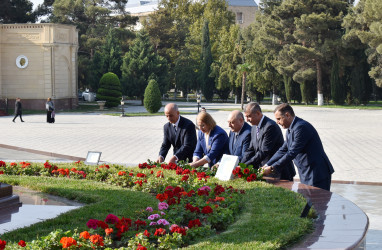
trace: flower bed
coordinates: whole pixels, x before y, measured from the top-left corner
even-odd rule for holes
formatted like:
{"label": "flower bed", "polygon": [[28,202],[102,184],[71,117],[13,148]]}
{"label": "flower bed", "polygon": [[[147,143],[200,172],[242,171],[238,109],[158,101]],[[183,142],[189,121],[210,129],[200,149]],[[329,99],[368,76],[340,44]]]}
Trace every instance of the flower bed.
{"label": "flower bed", "polygon": [[[176,248],[188,245],[189,243],[217,232],[221,232],[234,222],[243,205],[245,192],[231,186],[225,186],[218,184],[216,180],[212,178],[209,172],[202,172],[173,164],[165,164],[157,165],[150,163],[140,164],[138,168],[132,169],[127,169],[121,166],[100,165],[95,167],[91,166],[85,166],[80,161],[70,168],[53,165],[48,162],[44,164],[31,164],[24,162],[7,164],[0,161],[0,175],[44,176],[62,178],[90,180],[102,182],[153,194],[157,200],[156,206],[150,206],[140,210],[132,217],[117,216],[111,213],[104,218],[95,218],[91,216],[86,224],[88,229],[79,231],[75,229],[68,231],[56,230],[45,236],[31,242],[24,242],[21,238],[19,243],[9,243],[6,248],[14,248],[25,247],[29,249],[41,248],[45,249],[76,248],[89,249],[120,248],[133,249]],[[7,244],[1,241],[0,249]],[[249,173],[243,168],[243,174],[255,174]],[[257,179],[252,175],[250,181]],[[234,170],[239,173],[238,169]]]}

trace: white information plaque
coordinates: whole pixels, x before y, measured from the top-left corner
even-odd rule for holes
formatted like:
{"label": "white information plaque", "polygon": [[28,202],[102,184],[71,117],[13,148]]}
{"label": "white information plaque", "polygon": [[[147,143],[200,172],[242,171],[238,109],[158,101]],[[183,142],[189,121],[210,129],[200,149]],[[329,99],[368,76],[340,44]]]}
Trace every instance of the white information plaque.
{"label": "white information plaque", "polygon": [[225,181],[229,180],[233,178],[233,176],[232,172],[235,167],[238,166],[239,160],[238,156],[223,154],[223,156],[221,160],[216,174],[215,177],[221,180],[225,180]]}

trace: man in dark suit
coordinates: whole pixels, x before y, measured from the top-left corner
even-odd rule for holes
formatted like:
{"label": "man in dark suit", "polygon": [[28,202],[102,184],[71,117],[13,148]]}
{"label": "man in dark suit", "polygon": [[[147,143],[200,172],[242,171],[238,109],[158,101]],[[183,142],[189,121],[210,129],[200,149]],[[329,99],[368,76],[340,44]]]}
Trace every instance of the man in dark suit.
{"label": "man in dark suit", "polygon": [[293,109],[289,104],[280,104],[274,111],[276,120],[283,128],[288,129],[287,134],[287,138],[283,145],[269,161],[263,167],[264,171],[264,175],[268,175],[273,171],[280,171],[286,161],[293,160],[298,170],[301,183],[309,185],[330,191],[331,180],[331,176],[334,170],[325,152],[319,136],[315,128],[309,123],[295,116]]}
{"label": "man in dark suit", "polygon": [[173,103],[170,103],[165,106],[164,112],[169,122],[164,125],[164,137],[157,161],[159,163],[164,161],[169,150],[172,144],[174,150],[173,151],[173,155],[168,162],[175,163],[178,161],[187,160],[192,163],[192,157],[196,146],[197,140],[195,126],[190,120],[180,116],[177,105]]}
{"label": "man in dark suit", "polygon": [[251,138],[251,126],[246,123],[243,116],[242,112],[237,110],[233,110],[228,117],[228,125],[231,130],[229,133],[229,154],[234,155],[239,157],[239,161],[240,163],[242,158],[244,153],[248,148],[250,144]]}
{"label": "man in dark suit", "polygon": [[[280,127],[274,121],[263,115],[260,107],[258,103],[252,102],[245,107],[245,114],[247,121],[252,124],[251,139],[250,145],[241,162],[248,165],[252,165],[257,169],[265,164],[277,151],[283,144],[284,142],[283,136]],[[292,181],[296,173],[291,160],[284,162],[285,167],[274,173],[274,176],[284,180],[288,180]]]}
{"label": "man in dark suit", "polygon": [[21,122],[24,122],[22,118],[22,107],[21,100],[20,98],[16,98],[15,107],[15,115],[13,119],[13,122],[15,122],[15,120],[19,115],[20,117]]}

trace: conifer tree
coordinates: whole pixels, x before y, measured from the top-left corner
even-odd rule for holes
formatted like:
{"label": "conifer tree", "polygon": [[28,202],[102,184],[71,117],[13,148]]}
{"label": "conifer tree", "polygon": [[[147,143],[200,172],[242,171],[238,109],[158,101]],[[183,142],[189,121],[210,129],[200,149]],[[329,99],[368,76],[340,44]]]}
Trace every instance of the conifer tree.
{"label": "conifer tree", "polygon": [[162,94],[167,90],[167,63],[165,59],[154,52],[147,33],[144,29],[137,33],[137,37],[134,41],[134,43],[126,54],[123,60],[122,71],[122,84],[124,93],[130,96],[136,96],[141,99],[143,106],[144,92],[149,80],[155,78],[158,84]]}
{"label": "conifer tree", "polygon": [[214,92],[214,80],[211,76],[210,78],[212,60],[211,47],[209,36],[209,34],[208,21],[206,20],[204,24],[203,30],[202,45],[201,63],[200,78],[200,83],[202,92],[207,101],[212,101]]}
{"label": "conifer tree", "polygon": [[334,57],[332,64],[331,76],[330,80],[331,88],[331,94],[333,102],[337,105],[341,105],[344,104],[346,96],[346,90],[341,79],[340,80],[339,71],[339,65],[338,58]]}
{"label": "conifer tree", "polygon": [[100,80],[99,86],[100,86],[97,93],[97,99],[106,101],[105,106],[108,107],[115,107],[119,105],[122,94],[121,90],[121,86],[120,82],[118,78],[114,73],[110,72],[104,74]]}

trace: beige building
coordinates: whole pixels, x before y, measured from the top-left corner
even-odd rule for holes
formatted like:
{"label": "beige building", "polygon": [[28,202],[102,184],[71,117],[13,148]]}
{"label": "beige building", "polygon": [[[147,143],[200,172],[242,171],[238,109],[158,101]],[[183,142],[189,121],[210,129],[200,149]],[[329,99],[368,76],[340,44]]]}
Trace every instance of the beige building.
{"label": "beige building", "polygon": [[[258,10],[258,4],[253,0],[227,0],[228,6],[228,10],[232,11],[235,15],[235,19],[236,23],[241,27],[239,28],[244,28],[248,26],[255,21],[255,15]],[[127,7],[126,10],[128,12],[133,16],[138,16],[139,20],[137,24],[134,28],[136,30],[142,29],[142,24],[144,20],[148,20],[150,14],[154,13],[158,8],[158,4],[159,6],[158,0],[142,0],[138,3]]]}
{"label": "beige building", "polygon": [[4,107],[4,100],[8,99],[8,106],[12,108],[14,107],[15,98],[20,97],[23,105],[24,109],[44,110],[46,99],[50,96],[53,100],[57,109],[70,109],[78,105],[77,90],[78,92],[77,77],[77,66],[78,32],[74,26],[58,24],[44,24],[0,24],[0,99]]}

